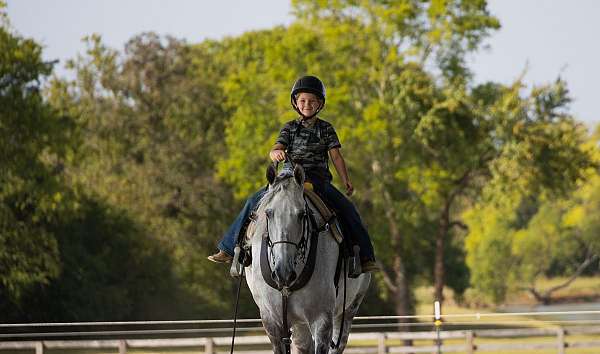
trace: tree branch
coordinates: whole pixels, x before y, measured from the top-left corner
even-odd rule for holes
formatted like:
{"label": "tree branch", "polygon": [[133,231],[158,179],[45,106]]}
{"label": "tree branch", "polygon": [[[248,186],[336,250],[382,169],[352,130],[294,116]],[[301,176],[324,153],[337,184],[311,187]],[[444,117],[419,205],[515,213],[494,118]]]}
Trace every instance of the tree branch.
{"label": "tree branch", "polygon": [[599,257],[596,253],[590,257],[586,258],[579,266],[573,275],[563,283],[553,287],[544,292],[544,296],[549,298],[552,293],[568,286],[592,263]]}
{"label": "tree branch", "polygon": [[450,221],[449,228],[456,227],[458,227],[465,231],[468,231],[468,226],[462,222],[460,221],[452,221],[451,223]]}
{"label": "tree branch", "polygon": [[528,291],[536,300],[545,304],[550,303],[551,294],[570,285],[588,266],[599,258],[599,254],[595,254],[588,257],[580,264],[575,272],[566,281],[543,292],[538,291],[534,286],[526,287],[520,287],[517,289]]}
{"label": "tree branch", "polygon": [[382,263],[378,260],[376,262],[381,270],[381,273],[383,277],[384,282],[388,288],[391,292],[395,293],[399,290],[398,289],[394,284],[391,278],[388,273],[385,269]]}

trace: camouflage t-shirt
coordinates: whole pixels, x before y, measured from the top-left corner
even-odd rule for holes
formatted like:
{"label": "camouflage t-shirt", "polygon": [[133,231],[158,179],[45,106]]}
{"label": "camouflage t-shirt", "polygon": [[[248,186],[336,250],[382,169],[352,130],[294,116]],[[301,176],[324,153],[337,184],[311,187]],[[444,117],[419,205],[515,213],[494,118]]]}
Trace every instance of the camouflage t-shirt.
{"label": "camouflage t-shirt", "polygon": [[333,126],[327,122],[317,118],[314,124],[309,127],[304,127],[299,120],[294,120],[286,123],[281,130],[276,142],[285,146],[288,154],[293,161],[300,164],[304,169],[308,180],[317,181],[322,181],[331,182],[332,176],[328,167],[328,151],[333,148],[337,148],[341,147],[338,137]]}

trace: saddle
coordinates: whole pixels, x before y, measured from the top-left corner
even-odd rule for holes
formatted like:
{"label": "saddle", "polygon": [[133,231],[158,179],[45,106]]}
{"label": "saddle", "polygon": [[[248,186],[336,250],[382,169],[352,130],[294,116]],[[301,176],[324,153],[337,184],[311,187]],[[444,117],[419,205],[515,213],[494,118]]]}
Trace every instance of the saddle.
{"label": "saddle", "polygon": [[[326,205],[320,197],[314,192],[312,183],[308,182],[304,182],[304,194],[318,211],[323,219],[326,226],[327,224],[331,231],[332,235],[340,247],[341,252],[338,261],[334,277],[334,282],[336,285],[336,295],[338,290],[337,285],[342,269],[342,263],[349,261],[348,270],[343,270],[352,278],[357,278],[361,273],[361,268],[359,258],[359,248],[348,239],[344,239],[343,234],[340,229],[339,223],[334,212],[329,208]],[[319,225],[320,229],[324,225]]]}
{"label": "saddle", "polygon": [[[318,211],[326,224],[328,224],[334,238],[338,244],[341,244],[343,240],[343,236],[338,223],[335,219],[335,213],[329,209],[320,197],[315,193],[313,189],[313,185],[309,182],[304,182],[304,194]],[[324,225],[319,225],[320,228]]]}
{"label": "saddle", "polygon": [[[314,208],[316,208],[323,220],[320,225],[315,223],[314,217],[313,222],[317,230],[326,230],[330,230],[333,238],[340,247],[340,254],[334,277],[334,282],[336,285],[336,294],[338,281],[342,270],[342,263],[348,262],[349,269],[343,272],[347,272],[349,277],[354,278],[358,277],[361,272],[360,263],[358,255],[358,249],[356,245],[350,249],[351,244],[350,240],[344,238],[338,221],[335,214],[324,202],[313,189],[313,185],[309,182],[304,182],[304,195]],[[242,251],[238,242],[238,247],[236,247],[234,258],[230,271],[231,277],[239,277],[241,274],[241,267],[249,266],[251,262],[251,252],[247,249]],[[250,218],[242,230],[241,235],[245,234],[255,226],[256,215],[252,214]],[[310,278],[314,264],[314,254],[313,254],[311,263],[307,268],[309,273],[303,277],[301,273],[301,278],[306,278],[294,285],[301,286]],[[274,283],[270,279],[270,271],[267,271],[265,261],[261,260],[265,279],[270,285],[274,287]],[[320,232],[315,233],[315,238],[311,244],[311,253],[316,253],[316,246]],[[266,257],[266,251],[261,253],[261,258]],[[266,250],[266,243],[263,248]]]}

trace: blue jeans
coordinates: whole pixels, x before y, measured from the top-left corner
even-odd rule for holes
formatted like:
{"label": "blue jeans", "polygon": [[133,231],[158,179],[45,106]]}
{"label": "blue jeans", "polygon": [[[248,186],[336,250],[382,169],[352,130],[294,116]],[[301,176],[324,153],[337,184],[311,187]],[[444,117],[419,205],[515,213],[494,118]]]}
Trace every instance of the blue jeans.
{"label": "blue jeans", "polygon": [[362,221],[354,204],[330,183],[313,183],[314,190],[323,200],[327,205],[335,211],[344,235],[349,236],[351,240],[359,245],[360,249],[360,255],[361,261],[366,260],[375,260],[373,247],[367,230]]}
{"label": "blue jeans", "polygon": [[[334,209],[339,220],[344,234],[349,237],[360,246],[360,254],[361,260],[375,260],[374,253],[368,232],[363,224],[359,215],[355,207],[350,200],[349,200],[330,183],[313,183],[314,190],[330,208]],[[250,197],[247,200],[244,206],[219,243],[218,248],[230,255],[234,255],[234,249],[237,238],[241,231],[251,212],[255,210],[267,188],[262,188]]]}
{"label": "blue jeans", "polygon": [[237,239],[246,221],[248,220],[250,213],[256,209],[261,198],[266,191],[266,187],[265,186],[248,198],[243,208],[222,238],[218,245],[218,248],[223,251],[232,256],[234,255],[234,250]]}

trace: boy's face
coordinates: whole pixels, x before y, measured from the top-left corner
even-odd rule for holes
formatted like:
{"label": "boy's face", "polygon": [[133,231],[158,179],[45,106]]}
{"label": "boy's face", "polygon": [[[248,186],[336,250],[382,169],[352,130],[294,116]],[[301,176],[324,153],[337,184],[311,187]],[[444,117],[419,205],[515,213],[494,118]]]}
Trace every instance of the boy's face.
{"label": "boy's face", "polygon": [[306,117],[310,117],[314,115],[321,106],[321,100],[315,95],[311,93],[302,92],[297,95],[296,104],[298,108],[302,115]]}

